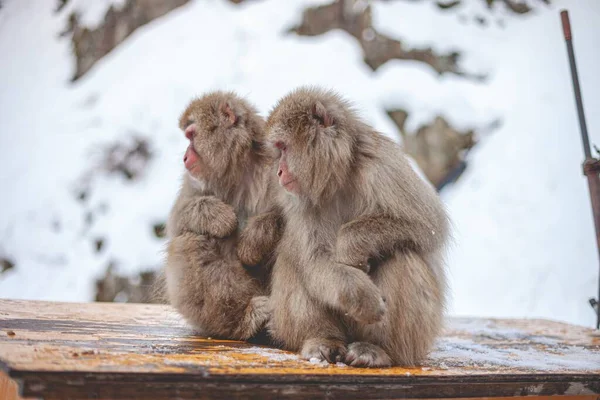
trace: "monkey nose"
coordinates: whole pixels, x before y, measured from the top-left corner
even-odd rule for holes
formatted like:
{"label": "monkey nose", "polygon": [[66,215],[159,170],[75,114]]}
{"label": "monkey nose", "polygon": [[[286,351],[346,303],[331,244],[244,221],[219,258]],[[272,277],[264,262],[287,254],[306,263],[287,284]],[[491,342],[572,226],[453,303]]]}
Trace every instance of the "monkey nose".
{"label": "monkey nose", "polygon": [[282,172],[282,171],[283,170],[279,169],[277,174],[279,178],[280,176],[281,178]]}

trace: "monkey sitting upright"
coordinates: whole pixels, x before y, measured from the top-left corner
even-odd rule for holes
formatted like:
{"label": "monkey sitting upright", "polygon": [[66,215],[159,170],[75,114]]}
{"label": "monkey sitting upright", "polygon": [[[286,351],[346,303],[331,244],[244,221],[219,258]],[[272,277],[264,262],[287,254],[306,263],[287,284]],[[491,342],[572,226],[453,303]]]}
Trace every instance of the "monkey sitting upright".
{"label": "monkey sitting upright", "polygon": [[264,146],[264,121],[247,101],[231,92],[211,92],[191,102],[180,118],[180,126],[190,143],[184,157],[186,171],[180,191],[171,211],[167,224],[169,240],[165,270],[166,293],[169,301],[180,314],[204,335],[243,340],[251,338],[263,327],[269,316],[269,307],[265,282],[249,273],[242,264],[259,268],[267,268],[281,232],[281,216],[272,204],[271,159]]}
{"label": "monkey sitting upright", "polygon": [[278,176],[281,189],[278,198],[286,221],[272,274],[271,301],[274,308],[269,325],[270,336],[285,348],[297,351],[306,359],[314,357],[331,362],[340,361],[359,367],[381,367],[393,365],[417,365],[423,360],[441,329],[446,298],[446,282],[443,256],[449,232],[449,219],[436,192],[415,174],[398,144],[379,133],[359,119],[348,103],[335,93],[317,88],[300,88],[280,100],[267,119],[268,138],[279,151]]}

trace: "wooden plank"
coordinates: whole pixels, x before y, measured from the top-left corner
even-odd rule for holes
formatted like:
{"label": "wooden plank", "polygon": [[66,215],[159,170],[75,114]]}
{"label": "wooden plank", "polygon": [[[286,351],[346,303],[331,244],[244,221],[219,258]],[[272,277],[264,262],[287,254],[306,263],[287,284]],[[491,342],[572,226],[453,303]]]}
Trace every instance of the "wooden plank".
{"label": "wooden plank", "polygon": [[23,395],[48,398],[73,397],[118,398],[279,398],[284,395],[288,398],[427,398],[498,397],[600,394],[600,339],[592,329],[543,320],[513,320],[458,318],[449,320],[448,327],[424,366],[415,368],[362,369],[302,361],[295,354],[255,344],[206,338],[195,335],[170,307],[155,305],[100,303],[85,304],[0,300],[0,365],[10,377],[23,380]]}
{"label": "wooden plank", "polygon": [[9,378],[4,372],[0,371],[0,400],[34,400],[30,398],[28,399],[19,396],[19,390],[17,382]]}
{"label": "wooden plank", "polygon": [[4,373],[0,371],[0,399],[7,400],[21,400],[18,394],[18,388],[16,382],[10,380],[8,376]]}

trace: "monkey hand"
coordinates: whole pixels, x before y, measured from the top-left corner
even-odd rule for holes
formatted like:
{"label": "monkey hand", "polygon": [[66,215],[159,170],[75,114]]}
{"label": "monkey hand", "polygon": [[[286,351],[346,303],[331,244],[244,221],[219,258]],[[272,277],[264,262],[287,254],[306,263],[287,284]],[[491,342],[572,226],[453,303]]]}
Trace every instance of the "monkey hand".
{"label": "monkey hand", "polygon": [[237,217],[234,210],[231,206],[212,196],[204,196],[202,197],[194,198],[185,208],[182,218],[183,223],[187,225],[188,230],[200,234],[206,234],[220,238],[228,236],[234,232],[237,228]]}
{"label": "monkey hand", "polygon": [[275,213],[267,213],[250,218],[238,241],[237,248],[237,254],[240,261],[245,265],[254,266],[265,260],[274,250],[281,236],[281,222],[279,216]]}
{"label": "monkey hand", "polygon": [[335,258],[336,262],[352,267],[357,268],[368,274],[370,271],[371,267],[369,263],[369,256],[362,246],[357,246],[355,241],[351,235],[344,234],[343,229],[338,235],[335,248]]}
{"label": "monkey hand", "polygon": [[346,266],[340,266],[346,269],[345,274],[344,281],[341,286],[339,300],[339,307],[344,313],[359,322],[366,324],[371,324],[381,321],[386,311],[386,305],[379,289],[368,276],[368,275],[358,269],[350,268]]}

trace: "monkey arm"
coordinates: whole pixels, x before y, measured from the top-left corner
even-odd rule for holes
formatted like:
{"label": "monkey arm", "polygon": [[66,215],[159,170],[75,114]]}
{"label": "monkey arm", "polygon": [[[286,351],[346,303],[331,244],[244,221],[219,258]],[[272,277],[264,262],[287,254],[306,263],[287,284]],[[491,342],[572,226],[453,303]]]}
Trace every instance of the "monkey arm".
{"label": "monkey arm", "polygon": [[282,235],[283,222],[281,214],[277,211],[273,211],[258,215],[249,219],[246,226],[240,235],[237,246],[237,254],[240,261],[246,265],[253,266],[258,264],[263,261],[273,253]]}
{"label": "monkey arm", "polygon": [[237,218],[234,209],[214,196],[199,196],[193,198],[182,207],[177,223],[177,230],[180,232],[191,232],[199,234],[207,234],[215,237],[222,238],[231,234],[237,229]]}
{"label": "monkey arm", "polygon": [[368,270],[368,258],[379,258],[398,248],[407,248],[422,254],[432,251],[441,243],[446,234],[445,229],[436,229],[429,219],[418,216],[413,218],[405,217],[392,217],[381,214],[374,214],[361,217],[345,224],[339,229],[336,243],[335,256],[336,262]]}
{"label": "monkey arm", "polygon": [[329,252],[323,252],[316,251],[302,268],[301,273],[303,284],[309,295],[317,301],[340,311],[358,321],[369,324],[381,320],[386,310],[385,303],[379,289],[365,272],[333,261]]}

